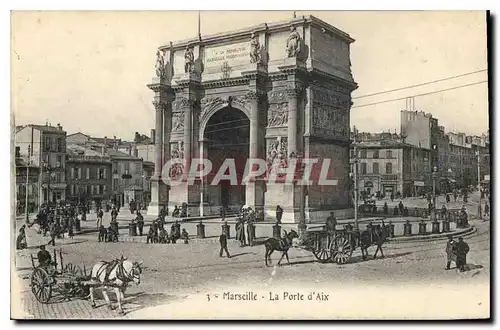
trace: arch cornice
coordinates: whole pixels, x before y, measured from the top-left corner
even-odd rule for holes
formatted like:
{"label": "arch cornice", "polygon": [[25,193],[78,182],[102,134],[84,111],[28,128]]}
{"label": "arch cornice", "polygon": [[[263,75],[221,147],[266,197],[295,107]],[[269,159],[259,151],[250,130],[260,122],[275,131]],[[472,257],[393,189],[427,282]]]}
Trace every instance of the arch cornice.
{"label": "arch cornice", "polygon": [[199,118],[199,142],[204,140],[205,129],[211,117],[218,111],[229,106],[230,107],[240,111],[244,113],[246,117],[250,120],[250,108],[248,102],[251,100],[246,95],[236,97],[232,97],[224,98],[220,97],[208,98],[203,98],[201,101],[201,106]]}

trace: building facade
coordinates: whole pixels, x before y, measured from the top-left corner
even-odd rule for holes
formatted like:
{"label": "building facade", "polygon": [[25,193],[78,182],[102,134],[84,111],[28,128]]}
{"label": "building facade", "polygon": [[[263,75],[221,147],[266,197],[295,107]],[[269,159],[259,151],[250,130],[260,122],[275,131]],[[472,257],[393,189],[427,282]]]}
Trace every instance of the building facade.
{"label": "building facade", "polygon": [[19,152],[20,157],[30,162],[31,165],[40,168],[39,189],[39,204],[50,202],[54,203],[60,200],[65,200],[66,190],[65,172],[66,168],[66,133],[59,124],[55,127],[48,124],[44,125],[34,125],[32,124],[16,128],[15,141],[15,145]]}
{"label": "building facade", "polygon": [[[28,204],[28,213],[35,212],[39,207],[39,178],[40,174],[39,167],[30,164],[24,159],[20,157],[19,150],[20,149],[16,148],[15,161],[15,169],[16,177],[15,175],[16,191],[16,213],[20,214],[26,212],[26,201]],[[29,198],[26,200],[26,195]]]}
{"label": "building facade", "polygon": [[443,142],[442,139],[444,133],[439,126],[438,119],[433,117],[432,114],[420,111],[401,110],[401,123],[400,130],[405,142],[417,148],[421,148],[426,150],[430,150],[430,169],[437,172],[446,171],[440,164],[439,156],[443,153],[438,149]]}
{"label": "building facade", "polygon": [[[142,159],[135,156],[134,152],[133,144],[117,139],[115,135],[112,139],[107,137],[102,138],[92,137],[80,132],[68,135],[68,141],[76,145],[83,146],[86,148],[92,148],[96,151],[102,153],[102,155],[108,157],[111,163],[111,189],[109,197],[113,204],[127,207],[129,202],[133,200],[136,202],[143,203],[143,170]],[[127,151],[123,152],[118,149]]]}
{"label": "building facade", "polygon": [[[264,24],[229,33],[182,41],[159,47],[157,57],[156,76],[148,86],[154,93],[155,119],[155,172],[152,182],[152,200],[148,213],[157,214],[164,204],[171,208],[187,202],[189,215],[217,214],[221,205],[235,208],[246,204],[272,218],[277,204],[284,209],[283,222],[302,222],[306,216],[310,220],[322,212],[327,214],[329,210],[339,213],[349,212],[349,114],[351,106],[351,92],[357,88],[351,73],[350,45],[354,40],[346,33],[312,16],[307,16],[289,21]],[[218,185],[211,185],[212,173],[191,183],[186,181],[178,185],[166,185],[163,180],[183,174],[194,158],[207,158],[212,161],[215,171],[228,158],[234,158],[238,178],[242,175],[248,158],[263,159],[269,164],[286,164],[295,157],[320,159],[319,168],[313,168],[312,173],[320,173],[323,159],[330,159],[329,179],[335,179],[336,185],[319,185],[317,178],[308,186],[279,183],[271,184],[263,177],[245,185],[222,182]],[[183,159],[183,163],[163,173],[163,166],[171,158]]]}
{"label": "building facade", "polygon": [[102,206],[111,201],[112,186],[111,185],[111,161],[109,156],[97,151],[74,144],[67,144],[67,163],[66,170],[67,190],[66,194],[67,200],[77,204],[81,203],[90,204],[94,206]]}
{"label": "building facade", "polygon": [[[378,134],[368,133],[359,133],[358,138],[362,141],[356,142],[358,165],[358,188],[360,192],[360,196],[395,196],[417,196],[428,190],[431,184],[429,173],[429,166],[430,150],[422,148],[416,148],[415,146],[402,142],[403,138],[397,134],[385,133]],[[354,147],[351,151],[352,158],[354,155]]]}

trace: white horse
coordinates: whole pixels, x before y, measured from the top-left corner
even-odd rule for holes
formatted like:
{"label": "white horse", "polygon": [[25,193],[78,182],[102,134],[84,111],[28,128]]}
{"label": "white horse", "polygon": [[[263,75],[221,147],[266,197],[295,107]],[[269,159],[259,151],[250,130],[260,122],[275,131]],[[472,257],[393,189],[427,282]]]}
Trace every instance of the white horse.
{"label": "white horse", "polygon": [[[91,276],[91,280],[102,284],[102,293],[109,309],[114,309],[107,294],[108,288],[113,288],[117,298],[119,312],[123,315],[122,300],[124,300],[124,293],[129,282],[133,282],[140,285],[140,275],[142,272],[141,266],[142,262],[132,262],[122,257],[121,259],[117,259],[111,262],[99,261],[92,269]],[[95,308],[96,304],[94,300],[94,287],[90,285],[90,296],[92,307]]]}

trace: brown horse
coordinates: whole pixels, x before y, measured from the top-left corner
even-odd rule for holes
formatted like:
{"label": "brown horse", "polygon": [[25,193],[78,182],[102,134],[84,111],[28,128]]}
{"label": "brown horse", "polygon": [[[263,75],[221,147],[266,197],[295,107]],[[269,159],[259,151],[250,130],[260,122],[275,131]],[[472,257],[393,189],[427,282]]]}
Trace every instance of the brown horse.
{"label": "brown horse", "polygon": [[382,247],[386,239],[389,235],[388,230],[383,221],[381,225],[375,225],[371,230],[365,230],[360,233],[360,237],[359,242],[363,260],[365,260],[368,255],[368,247],[374,245],[377,247],[373,258],[377,258],[376,257],[379,250],[383,259],[384,257]]}
{"label": "brown horse", "polygon": [[297,232],[291,229],[290,233],[285,232],[284,237],[280,239],[272,238],[267,239],[264,244],[265,246],[265,263],[268,267],[268,259],[270,263],[271,261],[270,255],[275,251],[279,251],[282,252],[281,258],[278,262],[279,266],[285,255],[289,265],[290,263],[288,255],[288,251],[292,244],[293,238],[298,238]]}

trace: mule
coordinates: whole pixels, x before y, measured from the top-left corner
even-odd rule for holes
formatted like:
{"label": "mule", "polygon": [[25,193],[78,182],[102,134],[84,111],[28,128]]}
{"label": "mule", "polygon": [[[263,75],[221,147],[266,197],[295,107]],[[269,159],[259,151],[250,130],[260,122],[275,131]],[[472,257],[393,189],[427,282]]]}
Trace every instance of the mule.
{"label": "mule", "polygon": [[[117,298],[118,308],[120,314],[124,314],[122,306],[122,300],[124,300],[124,294],[127,286],[131,281],[139,285],[140,283],[140,275],[142,272],[141,266],[143,262],[133,262],[128,260],[122,256],[121,259],[117,259],[111,262],[101,261],[94,265],[91,272],[91,280],[102,284],[102,293],[109,309],[114,309],[111,303],[107,293],[108,288],[113,288]],[[95,308],[96,304],[94,298],[94,287],[90,285],[90,298],[92,307]]]}
{"label": "mule", "polygon": [[297,238],[299,237],[296,231],[291,230],[289,234],[285,231],[284,237],[280,239],[272,238],[267,239],[264,244],[265,246],[265,263],[268,267],[268,259],[270,263],[271,261],[270,255],[275,251],[279,251],[282,252],[281,257],[278,262],[278,267],[285,255],[289,265],[290,263],[288,253],[289,249],[292,245],[293,238]]}

